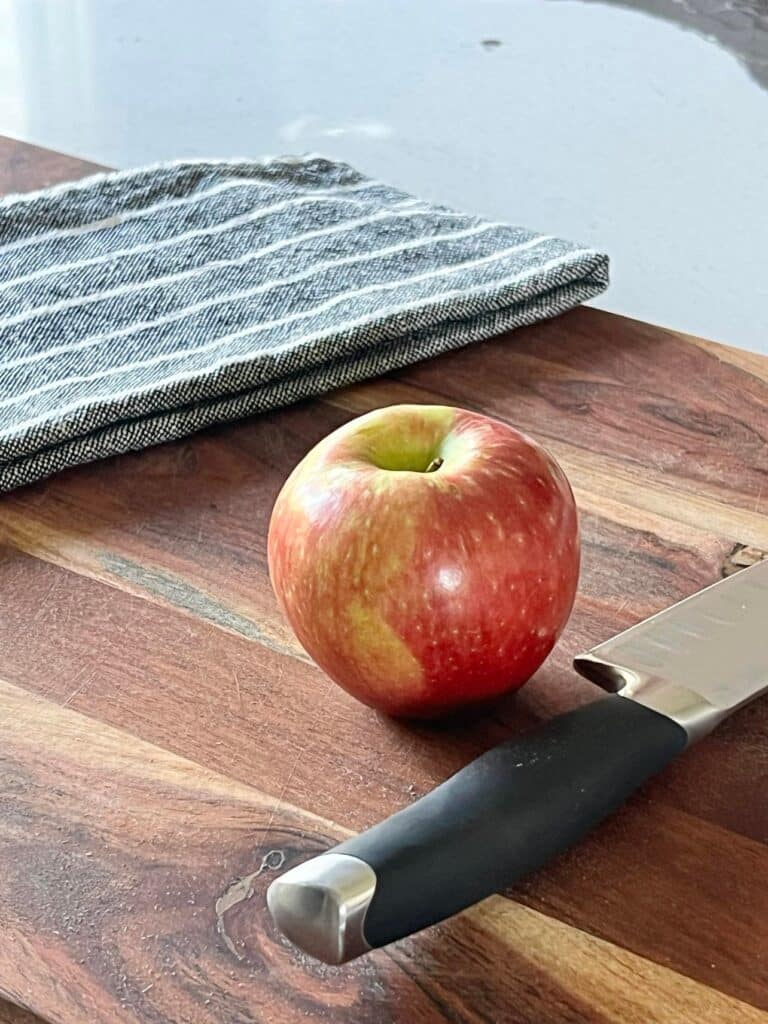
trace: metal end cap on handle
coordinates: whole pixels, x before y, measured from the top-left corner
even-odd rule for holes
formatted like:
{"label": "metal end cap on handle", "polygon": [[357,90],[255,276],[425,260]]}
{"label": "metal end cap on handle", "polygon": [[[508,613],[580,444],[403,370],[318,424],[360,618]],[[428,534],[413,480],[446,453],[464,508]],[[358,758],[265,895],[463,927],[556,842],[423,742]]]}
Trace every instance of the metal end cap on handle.
{"label": "metal end cap on handle", "polygon": [[305,862],[290,870],[273,882],[267,892],[268,908],[277,927],[287,938],[306,953],[328,964],[341,964],[365,953],[371,948],[366,940],[363,927],[366,913],[374,894],[377,882],[376,874],[368,864],[356,857],[344,854],[327,853]]}

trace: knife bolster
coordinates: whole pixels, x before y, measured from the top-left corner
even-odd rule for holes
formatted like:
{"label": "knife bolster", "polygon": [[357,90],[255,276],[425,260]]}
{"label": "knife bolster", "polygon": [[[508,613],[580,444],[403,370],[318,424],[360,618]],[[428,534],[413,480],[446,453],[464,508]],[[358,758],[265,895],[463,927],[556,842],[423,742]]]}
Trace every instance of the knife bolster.
{"label": "knife bolster", "polygon": [[644,706],[674,721],[684,729],[688,738],[687,746],[708,735],[728,714],[718,708],[695,691],[661,677],[646,675],[626,668],[590,653],[574,658],[574,666],[580,674],[610,691]]}

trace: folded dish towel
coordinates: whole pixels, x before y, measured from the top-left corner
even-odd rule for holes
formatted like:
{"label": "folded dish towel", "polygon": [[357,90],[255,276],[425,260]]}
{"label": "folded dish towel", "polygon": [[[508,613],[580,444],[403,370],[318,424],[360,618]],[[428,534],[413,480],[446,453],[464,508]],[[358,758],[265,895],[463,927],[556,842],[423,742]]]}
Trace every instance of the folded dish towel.
{"label": "folded dish towel", "polygon": [[336,162],[309,157],[251,161],[183,162],[105,175],[0,202],[0,491],[27,483],[69,466],[176,438],[208,425],[284,405],[561,312],[601,292],[608,285],[607,257],[591,249],[427,203]]}

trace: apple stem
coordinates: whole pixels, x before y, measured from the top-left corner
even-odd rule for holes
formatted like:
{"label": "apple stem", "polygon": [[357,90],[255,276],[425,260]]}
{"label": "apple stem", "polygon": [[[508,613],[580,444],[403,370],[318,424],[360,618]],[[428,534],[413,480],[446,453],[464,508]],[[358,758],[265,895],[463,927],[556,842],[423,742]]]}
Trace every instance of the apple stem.
{"label": "apple stem", "polygon": [[438,456],[432,459],[426,469],[427,473],[436,471],[442,466],[444,462],[443,458]]}

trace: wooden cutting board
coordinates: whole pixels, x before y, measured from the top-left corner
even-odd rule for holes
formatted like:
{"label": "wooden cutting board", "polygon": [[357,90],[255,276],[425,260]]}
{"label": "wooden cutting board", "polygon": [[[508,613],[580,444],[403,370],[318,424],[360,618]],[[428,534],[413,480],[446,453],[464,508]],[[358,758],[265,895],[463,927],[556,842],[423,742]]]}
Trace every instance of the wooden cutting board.
{"label": "wooden cutting board", "polygon": [[[746,708],[657,779],[584,843],[521,888],[492,899],[445,924],[342,968],[326,968],[302,956],[274,932],[263,897],[274,874],[412,801],[489,745],[596,695],[569,667],[572,656],[768,550],[768,359],[584,308],[566,316],[277,413],[205,432],[191,439],[72,471],[0,499],[0,986],[6,998],[60,1024],[303,1022],[586,1024],[768,1021],[768,699]],[[580,593],[570,626],[556,651],[524,692],[460,722],[412,726],[379,717],[330,684],[300,651],[277,611],[266,576],[265,541],[269,511],[283,478],[308,447],[355,413],[400,400],[459,404],[504,418],[547,444],[569,473],[581,511],[585,558]],[[0,143],[0,189],[19,192],[94,169],[79,161],[7,141]],[[6,1003],[0,1007],[0,1023],[27,1024],[35,1019]]]}

